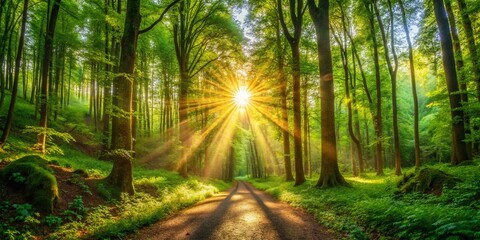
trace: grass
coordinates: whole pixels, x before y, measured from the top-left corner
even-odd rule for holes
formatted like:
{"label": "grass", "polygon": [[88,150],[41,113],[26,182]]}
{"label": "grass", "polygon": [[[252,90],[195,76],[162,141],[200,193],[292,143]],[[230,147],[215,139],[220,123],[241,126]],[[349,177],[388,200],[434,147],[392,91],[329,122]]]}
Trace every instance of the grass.
{"label": "grass", "polygon": [[278,177],[273,177],[265,179],[252,179],[248,180],[256,187],[265,190],[280,200],[313,213],[318,221],[334,231],[345,232],[350,239],[362,239],[377,238],[379,234],[384,238],[417,239],[480,239],[480,233],[477,228],[480,224],[480,171],[479,160],[476,166],[464,166],[452,167],[447,164],[433,166],[459,178],[463,181],[451,189],[445,189],[443,194],[439,196],[420,194],[396,194],[396,183],[399,179],[389,170],[385,176],[376,177],[373,173],[367,173],[363,178],[353,177],[346,177],[352,186],[327,189],[319,189],[315,187],[316,179],[312,179],[298,187],[293,187],[293,184]]}

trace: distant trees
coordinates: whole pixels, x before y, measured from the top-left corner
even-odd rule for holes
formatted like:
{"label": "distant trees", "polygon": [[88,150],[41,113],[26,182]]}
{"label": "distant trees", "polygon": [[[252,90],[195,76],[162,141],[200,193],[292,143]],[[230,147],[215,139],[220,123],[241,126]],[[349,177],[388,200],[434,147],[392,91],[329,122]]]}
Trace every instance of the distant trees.
{"label": "distant trees", "polygon": [[[477,11],[480,3],[469,1],[338,0],[334,1],[276,0],[263,1],[179,0],[164,1],[113,0],[97,1],[48,0],[27,4],[21,0],[0,0],[0,119],[3,127],[0,145],[7,151],[9,130],[16,134],[27,125],[35,125],[39,152],[49,152],[48,143],[52,125],[83,140],[79,144],[91,154],[102,158],[112,152],[119,154],[108,180],[125,192],[133,193],[132,156],[144,165],[178,170],[183,177],[194,174],[230,179],[237,173],[259,177],[285,174],[285,179],[299,185],[306,181],[305,174],[321,174],[317,186],[324,187],[346,184],[340,173],[350,170],[356,176],[368,171],[383,175],[385,167],[395,167],[397,175],[401,173],[401,167],[444,161],[450,157],[453,164],[470,159],[477,154],[480,135],[478,111],[479,88],[478,38],[475,31],[480,22]],[[255,98],[247,108],[250,126],[227,126],[238,123],[230,119],[240,113],[232,110],[232,88],[247,86]],[[18,110],[19,97],[32,104],[31,120],[41,124],[12,121]],[[243,37],[239,27],[244,27],[247,37]],[[74,117],[79,123],[69,123]]]}

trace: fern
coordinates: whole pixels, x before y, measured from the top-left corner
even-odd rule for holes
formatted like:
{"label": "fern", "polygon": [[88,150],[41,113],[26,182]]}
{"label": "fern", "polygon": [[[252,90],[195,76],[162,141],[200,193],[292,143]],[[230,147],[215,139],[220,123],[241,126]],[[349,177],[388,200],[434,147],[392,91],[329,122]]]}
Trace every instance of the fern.
{"label": "fern", "polygon": [[69,133],[65,132],[59,132],[52,128],[46,128],[35,126],[26,126],[22,133],[27,134],[35,133],[38,136],[42,134],[46,134],[46,153],[48,154],[52,154],[56,153],[62,155],[63,155],[63,151],[55,142],[56,139],[62,141],[66,143],[74,142],[75,140]]}

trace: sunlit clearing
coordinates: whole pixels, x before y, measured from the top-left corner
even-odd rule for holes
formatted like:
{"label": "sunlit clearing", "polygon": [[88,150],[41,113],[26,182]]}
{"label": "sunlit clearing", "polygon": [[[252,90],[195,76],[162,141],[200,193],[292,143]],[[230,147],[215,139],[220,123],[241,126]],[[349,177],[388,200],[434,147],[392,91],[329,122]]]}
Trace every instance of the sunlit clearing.
{"label": "sunlit clearing", "polygon": [[240,87],[235,93],[234,97],[234,101],[237,106],[239,107],[243,107],[248,106],[251,95],[249,91],[244,87]]}

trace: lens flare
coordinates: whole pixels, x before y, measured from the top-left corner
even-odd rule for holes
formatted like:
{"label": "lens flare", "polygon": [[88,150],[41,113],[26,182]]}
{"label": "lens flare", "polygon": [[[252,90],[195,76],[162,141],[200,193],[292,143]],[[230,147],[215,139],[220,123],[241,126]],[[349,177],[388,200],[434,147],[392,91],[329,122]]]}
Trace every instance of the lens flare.
{"label": "lens flare", "polygon": [[235,103],[238,107],[246,107],[249,103],[251,95],[249,91],[244,87],[242,86],[235,92],[234,99],[233,99]]}

